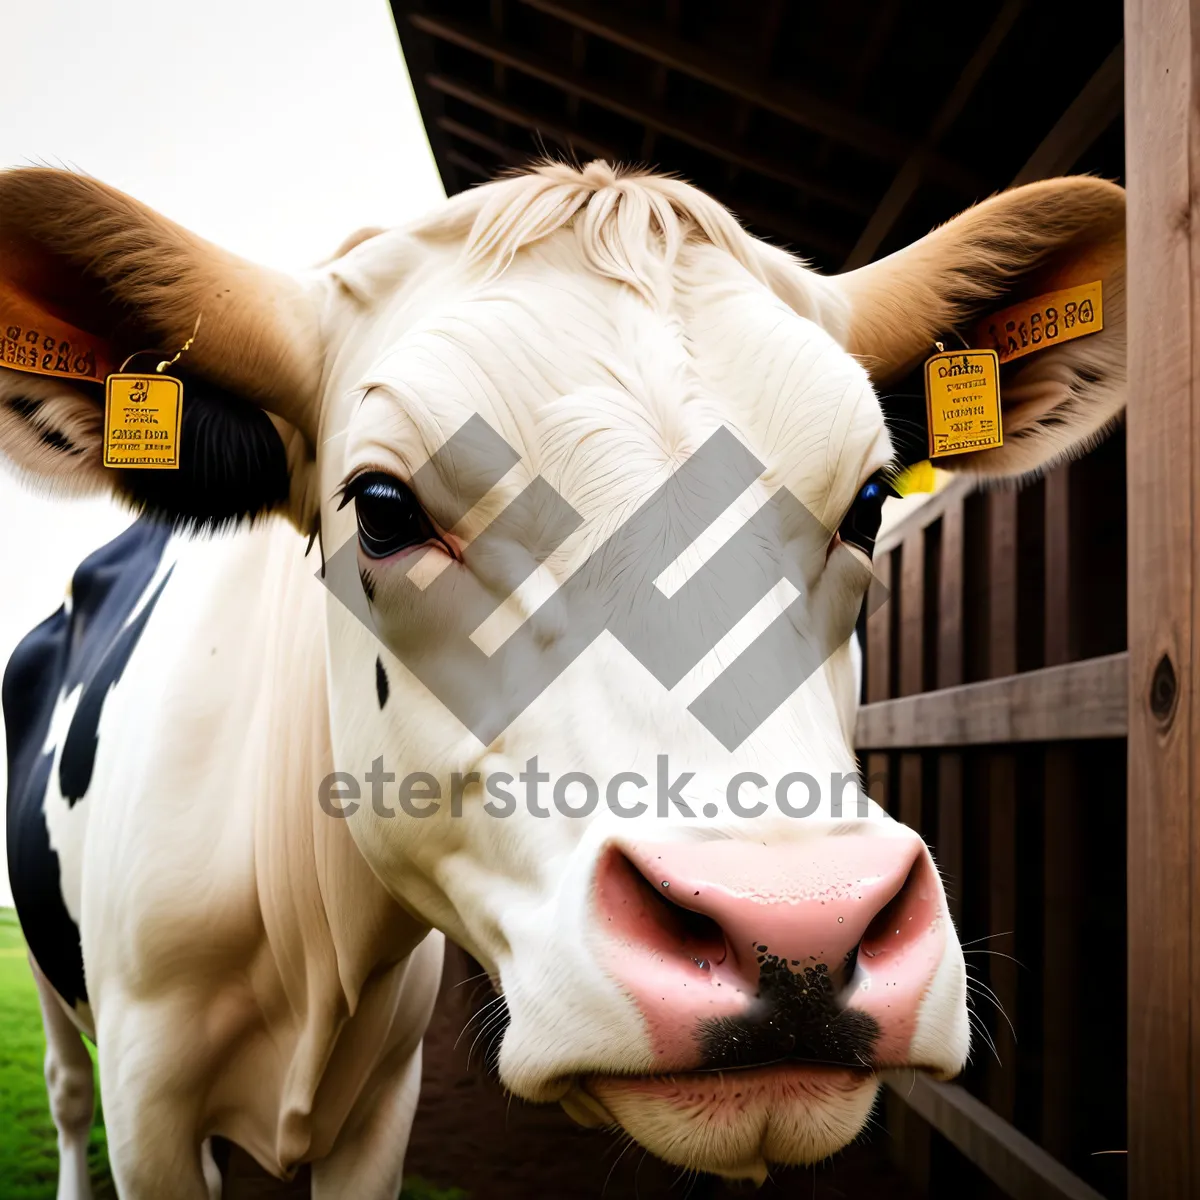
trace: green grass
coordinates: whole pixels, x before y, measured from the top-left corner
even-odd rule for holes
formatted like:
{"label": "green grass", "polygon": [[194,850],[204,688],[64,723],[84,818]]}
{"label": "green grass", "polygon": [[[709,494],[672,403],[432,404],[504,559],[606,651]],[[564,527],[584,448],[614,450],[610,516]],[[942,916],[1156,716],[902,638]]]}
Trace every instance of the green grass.
{"label": "green grass", "polygon": [[[57,1144],[43,1076],[44,1038],[36,989],[25,954],[24,942],[13,909],[0,909],[0,1195],[5,1200],[54,1200],[57,1180]],[[88,1157],[97,1198],[115,1196],[108,1170],[103,1122],[99,1113],[89,1141]]]}
{"label": "green grass", "polygon": [[[43,1075],[45,1044],[36,989],[26,957],[24,943],[14,910],[0,908],[0,1200],[54,1200],[57,1181],[57,1146]],[[114,1200],[115,1192],[108,1169],[102,1113],[97,1090],[97,1117],[90,1137],[88,1155],[96,1200]],[[458,1188],[437,1188],[416,1177],[408,1179],[399,1200],[467,1200],[467,1193]]]}

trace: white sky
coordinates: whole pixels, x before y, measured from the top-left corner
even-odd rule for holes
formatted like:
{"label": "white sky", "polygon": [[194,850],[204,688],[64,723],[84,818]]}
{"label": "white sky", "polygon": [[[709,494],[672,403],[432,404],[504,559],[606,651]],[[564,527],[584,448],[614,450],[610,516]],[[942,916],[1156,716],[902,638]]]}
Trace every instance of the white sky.
{"label": "white sky", "polygon": [[[227,249],[272,266],[295,269],[324,258],[361,225],[402,223],[434,206],[444,196],[413,98],[386,0],[206,0],[202,6],[170,0],[38,0],[36,25],[50,36],[29,36],[11,44],[0,77],[0,167],[40,162],[73,167],[110,182]],[[0,473],[0,662],[5,662],[20,637],[59,605],[74,565],[129,523],[127,513],[102,501],[52,501],[31,495],[6,474]],[[0,862],[0,904],[11,903],[6,866]]]}

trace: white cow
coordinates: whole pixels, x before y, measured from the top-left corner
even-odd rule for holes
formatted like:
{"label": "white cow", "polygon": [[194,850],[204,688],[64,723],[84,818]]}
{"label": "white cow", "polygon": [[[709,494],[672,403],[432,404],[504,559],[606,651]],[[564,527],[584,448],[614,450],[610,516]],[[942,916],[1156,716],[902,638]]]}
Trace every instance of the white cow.
{"label": "white cow", "polygon": [[[517,1097],[560,1104],[580,1122],[617,1126],[672,1164],[761,1182],[770,1163],[811,1163],[839,1150],[865,1125],[884,1069],[910,1066],[953,1077],[969,1053],[963,959],[929,852],[914,833],[854,797],[853,674],[848,638],[863,597],[885,473],[898,458],[887,393],[944,340],[1013,300],[1102,280],[1104,328],[1004,368],[1004,446],[945,460],[949,468],[1018,477],[1085,446],[1119,415],[1125,388],[1122,190],[1092,178],[1054,180],[999,194],[882,263],[829,279],[751,237],[712,199],[679,181],[598,164],[544,166],[463,194],[414,227],[355,238],[336,260],[296,278],[227,255],[96,180],[44,168],[0,174],[0,297],[5,337],[0,374],[0,447],[23,474],[60,491],[111,490],[151,516],[79,568],[69,601],[16,652],[6,676],[12,883],[38,975],[48,1036],[47,1076],[61,1152],[60,1198],[88,1196],[84,1149],[92,1113],[91,1070],[79,1030],[97,1040],[112,1170],[126,1200],[203,1200],[220,1187],[204,1144],[223,1135],[280,1178],[311,1162],[313,1197],[394,1198],[398,1188],[446,934],[484,964],[507,1005],[499,1073]],[[102,366],[144,349],[177,350],[201,319],[198,338],[176,367],[185,385],[178,470],[104,467]],[[732,547],[749,556],[679,622],[656,611]],[[464,427],[483,438],[470,457],[447,454]],[[923,414],[922,400],[904,399],[894,434]],[[587,566],[593,586],[562,602]]]}

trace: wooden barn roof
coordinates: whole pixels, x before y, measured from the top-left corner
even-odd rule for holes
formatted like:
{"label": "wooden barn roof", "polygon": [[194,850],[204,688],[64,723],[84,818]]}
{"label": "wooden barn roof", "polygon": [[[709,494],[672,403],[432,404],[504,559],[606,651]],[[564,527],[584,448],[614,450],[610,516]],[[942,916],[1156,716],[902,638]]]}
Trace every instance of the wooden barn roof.
{"label": "wooden barn roof", "polygon": [[787,246],[828,271],[858,265],[906,243],[974,201],[1012,183],[1081,169],[1120,179],[1123,172],[1121,1],[1051,6],[1024,0],[919,4],[906,0],[840,0],[822,5],[768,0],[391,0],[394,16],[429,138],[448,194],[546,153],[653,165],[684,176],[722,200],[757,234]]}

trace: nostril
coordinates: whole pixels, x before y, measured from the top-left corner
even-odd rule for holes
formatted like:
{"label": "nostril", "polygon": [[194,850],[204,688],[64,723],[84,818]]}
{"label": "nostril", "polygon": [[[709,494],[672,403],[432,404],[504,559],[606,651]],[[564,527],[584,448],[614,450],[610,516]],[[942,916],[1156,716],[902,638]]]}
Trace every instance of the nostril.
{"label": "nostril", "polygon": [[901,952],[923,933],[929,924],[925,903],[929,882],[928,874],[933,870],[928,854],[920,854],[896,892],[871,921],[858,947],[858,952],[868,961]]}
{"label": "nostril", "polygon": [[708,971],[724,962],[728,952],[724,933],[715,920],[675,900],[669,880],[652,881],[615,846],[606,855],[597,876],[597,898],[602,919],[612,935],[664,958],[687,960],[698,971]]}
{"label": "nostril", "polygon": [[835,980],[835,986],[839,992],[850,986],[854,978],[857,968],[861,942],[850,949]]}

